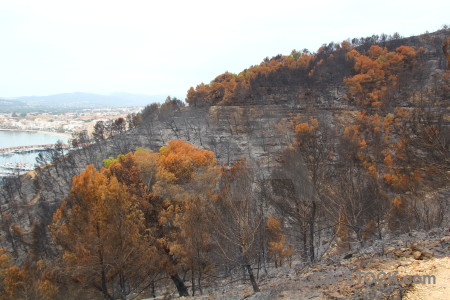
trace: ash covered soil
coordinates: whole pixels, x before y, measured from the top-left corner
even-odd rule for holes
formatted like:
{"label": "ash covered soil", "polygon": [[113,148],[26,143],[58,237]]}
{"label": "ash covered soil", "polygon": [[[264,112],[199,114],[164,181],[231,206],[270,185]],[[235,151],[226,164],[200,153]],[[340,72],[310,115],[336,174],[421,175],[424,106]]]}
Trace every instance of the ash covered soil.
{"label": "ash covered soil", "polygon": [[271,265],[267,269],[267,273],[260,271],[259,278],[260,292],[253,293],[250,284],[240,281],[214,289],[206,290],[203,296],[188,297],[184,299],[287,299],[412,299],[449,299],[450,291],[450,228],[446,227],[423,232],[414,231],[410,233],[375,241],[374,243],[357,251],[338,254],[332,249],[322,257],[321,262],[306,265],[299,261],[293,261],[291,268],[287,265],[277,268]]}

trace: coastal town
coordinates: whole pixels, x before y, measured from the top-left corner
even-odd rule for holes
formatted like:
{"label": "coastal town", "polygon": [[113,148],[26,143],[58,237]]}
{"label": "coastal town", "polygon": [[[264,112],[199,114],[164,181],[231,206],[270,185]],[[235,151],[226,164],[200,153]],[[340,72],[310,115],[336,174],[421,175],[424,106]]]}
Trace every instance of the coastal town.
{"label": "coastal town", "polygon": [[[125,108],[102,108],[80,109],[75,111],[63,112],[36,112],[20,113],[16,112],[0,113],[0,131],[44,133],[60,137],[65,144],[72,138],[73,134],[84,131],[91,134],[96,123],[100,121],[105,121],[112,120],[140,112],[143,107],[127,107]],[[15,146],[6,146],[6,149],[4,143],[0,143],[0,178],[13,176],[25,173],[34,169],[35,165],[34,157],[40,152],[44,152],[49,148],[53,148],[53,145],[30,141],[31,145]],[[64,145],[66,151],[70,151],[70,145]]]}
{"label": "coastal town", "polygon": [[124,108],[99,108],[85,109],[68,112],[53,112],[7,113],[0,113],[0,130],[3,129],[18,131],[25,131],[29,130],[34,131],[42,131],[62,134],[69,136],[73,133],[85,130],[92,132],[93,128],[98,121],[104,121],[125,117],[130,114],[140,112],[143,107],[128,107]]}

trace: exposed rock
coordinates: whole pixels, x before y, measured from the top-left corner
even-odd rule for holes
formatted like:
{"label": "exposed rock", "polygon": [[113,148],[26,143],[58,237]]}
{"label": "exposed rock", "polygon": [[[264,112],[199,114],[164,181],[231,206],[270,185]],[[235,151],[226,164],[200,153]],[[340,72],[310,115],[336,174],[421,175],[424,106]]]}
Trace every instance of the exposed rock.
{"label": "exposed rock", "polygon": [[350,253],[346,255],[342,258],[344,259],[347,259],[352,258],[353,254],[354,253]]}
{"label": "exposed rock", "polygon": [[423,259],[422,253],[419,251],[415,251],[411,254],[413,254],[414,259],[418,260]]}

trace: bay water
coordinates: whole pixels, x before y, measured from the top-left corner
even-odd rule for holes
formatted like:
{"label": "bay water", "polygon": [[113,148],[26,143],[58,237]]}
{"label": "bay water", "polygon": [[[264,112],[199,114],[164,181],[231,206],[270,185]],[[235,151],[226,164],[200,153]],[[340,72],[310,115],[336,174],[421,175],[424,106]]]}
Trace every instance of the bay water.
{"label": "bay water", "polygon": [[[64,143],[68,143],[68,137],[62,137],[55,134],[38,132],[14,131],[4,131],[0,130],[0,148],[6,148],[13,147],[34,145],[55,144],[59,139]],[[36,157],[39,153],[35,152],[33,153],[18,153],[0,154],[0,177],[4,176],[11,171],[7,169],[8,166],[20,164],[24,164],[30,167],[36,166]]]}

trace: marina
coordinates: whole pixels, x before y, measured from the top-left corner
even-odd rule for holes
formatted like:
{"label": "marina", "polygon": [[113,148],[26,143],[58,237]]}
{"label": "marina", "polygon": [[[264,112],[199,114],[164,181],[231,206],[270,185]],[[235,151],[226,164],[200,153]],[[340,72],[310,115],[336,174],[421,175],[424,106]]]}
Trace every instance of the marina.
{"label": "marina", "polygon": [[0,165],[0,177],[9,177],[13,176],[27,172],[34,170],[35,166],[31,164],[24,162],[19,162],[15,164],[11,163],[7,163]]}
{"label": "marina", "polygon": [[[36,159],[37,155],[51,149],[55,149],[55,145],[58,144],[59,136],[35,132],[28,132],[0,131],[0,178],[5,177],[13,177],[34,170],[37,164]],[[68,149],[67,140],[62,143],[64,154]]]}
{"label": "marina", "polygon": [[[20,146],[4,148],[0,148],[0,155],[7,154],[16,153],[14,154],[27,153],[31,153],[36,152],[47,151],[47,150],[55,147],[55,144],[43,144],[45,145],[40,145]],[[63,148],[68,148],[68,145],[63,145]]]}

